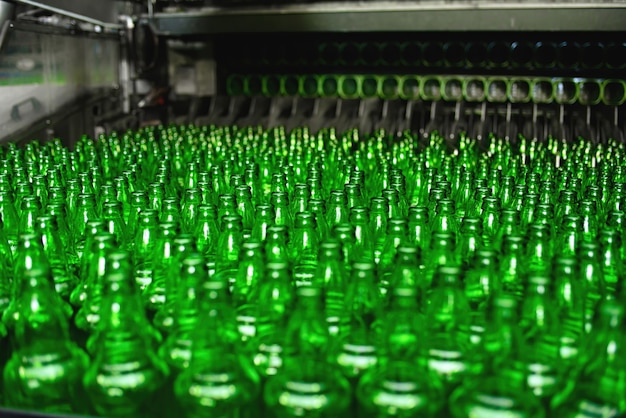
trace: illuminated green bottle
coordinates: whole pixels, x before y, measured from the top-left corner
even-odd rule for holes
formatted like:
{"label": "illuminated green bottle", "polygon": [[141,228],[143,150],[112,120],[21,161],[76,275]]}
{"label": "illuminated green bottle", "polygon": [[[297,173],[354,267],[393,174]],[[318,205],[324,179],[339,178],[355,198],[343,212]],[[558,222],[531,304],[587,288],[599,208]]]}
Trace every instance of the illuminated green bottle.
{"label": "illuminated green bottle", "polygon": [[345,334],[341,335],[337,343],[333,354],[344,375],[355,383],[369,369],[375,366],[378,360],[377,351],[377,334],[383,310],[381,295],[376,285],[374,264],[370,262],[358,262],[353,265],[350,281],[346,293],[346,308],[349,313],[349,320]]}
{"label": "illuminated green bottle", "polygon": [[102,298],[101,317],[94,340],[93,359],[83,378],[83,383],[96,412],[101,415],[125,417],[149,417],[165,414],[172,405],[171,398],[167,396],[169,369],[166,363],[159,358],[153,347],[153,337],[149,331],[148,321],[145,316],[132,274],[132,267],[128,253],[121,251],[114,251],[107,254]]}
{"label": "illuminated green bottle", "polygon": [[519,369],[518,363],[525,353],[524,344],[518,327],[517,304],[516,299],[510,295],[498,295],[490,302],[487,326],[481,352],[482,356],[485,360],[484,370],[481,374],[470,379],[453,393],[449,400],[450,415],[455,418],[468,418],[476,416],[504,416],[509,415],[524,418],[536,417],[540,418],[545,416],[544,409],[528,387],[525,373]]}
{"label": "illuminated green bottle", "polygon": [[461,285],[461,271],[458,267],[450,266],[440,266],[436,270],[432,286],[428,293],[426,305],[426,331],[429,338],[426,342],[422,360],[433,374],[437,376],[442,382],[446,391],[450,391],[460,384],[464,377],[470,376],[476,372],[476,360],[472,355],[470,348],[470,336],[468,331],[470,322],[470,306]]}
{"label": "illuminated green bottle", "polygon": [[71,292],[74,290],[77,284],[77,279],[70,270],[70,269],[62,243],[58,233],[58,226],[56,223],[55,218],[49,215],[42,215],[37,218],[37,226],[42,238],[43,247],[51,269],[56,291],[64,300],[69,301]]}
{"label": "illuminated green bottle", "polygon": [[528,387],[547,409],[554,407],[553,403],[555,396],[562,388],[564,375],[567,370],[567,365],[563,356],[566,352],[567,346],[561,352],[561,342],[559,338],[559,327],[557,307],[554,298],[554,285],[549,278],[538,273],[532,273],[528,278],[521,310],[520,327],[524,340],[525,351],[522,360]]}
{"label": "illuminated green bottle", "polygon": [[289,258],[293,263],[294,277],[297,286],[306,285],[311,285],[313,282],[316,268],[318,252],[318,236],[316,230],[316,224],[314,215],[309,212],[300,212],[295,215],[293,231],[290,238]]}
{"label": "illuminated green bottle", "polygon": [[359,417],[393,417],[412,416],[435,417],[442,409],[444,398],[440,382],[429,373],[425,366],[415,361],[422,356],[421,351],[425,349],[425,338],[422,315],[415,315],[419,310],[417,293],[415,287],[393,286],[390,294],[391,302],[382,326],[382,334],[379,352],[380,363],[365,374],[359,381],[357,392]]}
{"label": "illuminated green bottle", "polygon": [[174,324],[174,317],[177,303],[176,300],[179,295],[178,288],[180,285],[180,266],[182,261],[190,254],[196,251],[194,239],[192,235],[188,234],[180,234],[173,239],[173,249],[172,260],[168,270],[164,272],[165,280],[165,300],[164,304],[159,306],[152,321],[155,327],[164,334],[168,333]]}
{"label": "illuminated green bottle", "polygon": [[237,275],[233,284],[232,291],[232,301],[236,311],[236,317],[241,340],[246,346],[254,338],[257,332],[256,328],[259,311],[257,302],[258,292],[266,274],[265,256],[263,244],[254,240],[250,240],[243,243],[240,255]]}
{"label": "illuminated green bottle", "polygon": [[227,282],[223,280],[212,280],[205,283],[201,291],[205,294],[204,298],[206,302],[200,306],[198,319],[204,326],[195,327],[191,341],[192,350],[189,365],[178,377],[175,382],[175,394],[187,417],[217,416],[251,418],[255,416],[257,410],[254,402],[258,400],[259,390],[259,379],[249,359],[245,358],[237,343],[239,341],[234,314],[231,309],[227,297]]}
{"label": "illuminated green bottle", "polygon": [[148,309],[156,311],[165,303],[166,297],[166,288],[172,266],[174,254],[174,239],[178,231],[176,223],[160,223],[159,228],[157,242],[155,249],[150,255],[152,258],[150,267],[152,276],[152,280],[142,293],[142,296]]}
{"label": "illuminated green bottle", "polygon": [[330,362],[329,354],[330,340],[328,329],[323,317],[319,313],[323,310],[321,289],[316,287],[300,287],[297,292],[296,308],[289,321],[284,338],[284,364],[281,372],[268,380],[264,389],[264,399],[267,410],[265,416],[273,418],[302,417],[311,417],[328,418],[348,415],[351,398],[350,385],[334,363]]}
{"label": "illuminated green bottle", "polygon": [[85,254],[87,267],[84,272],[86,275],[83,286],[84,298],[82,304],[76,313],[75,318],[76,327],[90,334],[94,332],[101,319],[102,295],[105,285],[105,268],[106,258],[111,251],[115,248],[115,243],[114,236],[107,232],[97,232],[91,241],[91,245],[88,252]]}
{"label": "illuminated green bottle", "polygon": [[2,232],[6,239],[13,253],[17,250],[18,230],[19,219],[17,214],[11,194],[7,191],[0,191],[0,219],[2,227]]}
{"label": "illuminated green bottle", "polygon": [[[12,296],[10,301],[3,314],[2,320],[8,330],[12,333],[18,320],[22,314],[21,310],[19,306],[20,296],[25,287],[24,278],[30,270],[37,268],[43,268],[45,277],[51,274],[49,263],[44,251],[40,234],[20,234],[18,240],[18,247],[14,262],[12,286]],[[65,316],[66,320],[72,316],[72,308],[55,290],[52,297],[56,298],[56,302]]]}
{"label": "illuminated green bottle", "polygon": [[69,414],[74,413],[85,414],[89,412],[90,408],[82,389],[82,379],[88,366],[89,360],[86,354],[71,341],[67,319],[57,294],[54,289],[51,274],[47,265],[38,263],[25,271],[19,282],[20,288],[16,302],[20,314],[14,325],[16,349],[4,369],[4,381],[7,404],[14,407],[40,411]]}
{"label": "illuminated green bottle", "polygon": [[610,417],[620,417],[626,410],[626,398],[621,389],[626,383],[626,365],[622,354],[624,350],[625,336],[624,324],[625,314],[623,304],[615,300],[604,300],[599,308],[593,327],[593,331],[584,355],[584,366],[579,374],[571,382],[573,386],[563,404],[554,414],[568,418],[592,416],[599,411]]}

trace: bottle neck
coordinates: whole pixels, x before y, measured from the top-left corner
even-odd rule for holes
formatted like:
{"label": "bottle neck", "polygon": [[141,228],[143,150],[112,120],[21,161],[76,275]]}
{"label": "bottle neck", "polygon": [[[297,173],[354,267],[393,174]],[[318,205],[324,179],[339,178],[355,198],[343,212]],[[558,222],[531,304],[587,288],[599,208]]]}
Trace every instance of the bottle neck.
{"label": "bottle neck", "polygon": [[38,351],[43,350],[49,350],[53,347],[62,347],[64,343],[69,343],[70,339],[67,320],[63,309],[61,300],[55,292],[50,275],[44,269],[38,267],[27,272],[26,276],[22,280],[23,284],[18,301],[19,316],[15,326],[16,341],[19,348]]}

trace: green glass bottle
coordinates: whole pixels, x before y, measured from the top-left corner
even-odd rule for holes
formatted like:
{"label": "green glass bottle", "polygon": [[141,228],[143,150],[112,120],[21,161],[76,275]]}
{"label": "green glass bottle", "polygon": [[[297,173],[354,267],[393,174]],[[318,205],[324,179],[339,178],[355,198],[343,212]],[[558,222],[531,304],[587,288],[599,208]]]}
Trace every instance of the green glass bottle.
{"label": "green glass bottle", "polygon": [[15,253],[17,249],[18,234],[19,226],[19,220],[10,192],[6,191],[0,191],[0,225],[2,225],[2,233],[6,238],[9,245],[13,253]]}
{"label": "green glass bottle", "polygon": [[115,240],[113,235],[107,232],[94,230],[95,234],[91,240],[91,246],[88,253],[86,253],[84,265],[87,266],[83,272],[86,276],[81,287],[81,292],[85,296],[79,296],[83,301],[75,316],[75,322],[77,327],[82,330],[91,334],[96,328],[101,318],[100,312],[102,305],[102,294],[104,286],[104,269],[107,255],[115,248]]}
{"label": "green glass bottle", "polygon": [[459,266],[459,260],[458,253],[455,247],[456,240],[454,234],[437,232],[432,234],[431,241],[431,246],[424,256],[425,264],[425,277],[427,285],[430,287],[437,270],[440,266]]}
{"label": "green glass bottle", "polygon": [[97,220],[95,195],[91,194],[79,194],[77,197],[76,210],[71,221],[70,233],[72,233],[74,245],[79,259],[82,258],[85,249],[86,231],[86,227],[89,221]]}
{"label": "green glass bottle", "polygon": [[293,216],[289,209],[289,200],[287,192],[272,192],[271,196],[270,203],[274,210],[274,224],[277,225],[284,226],[290,229],[293,227]]}
{"label": "green glass bottle", "polygon": [[385,198],[379,197],[374,197],[370,199],[370,229],[372,237],[374,250],[374,259],[379,260],[382,253],[387,231],[388,215],[388,202]]}
{"label": "green glass bottle", "polygon": [[46,176],[39,174],[32,176],[32,184],[34,196],[38,198],[40,202],[42,207],[46,207],[48,203],[48,196],[49,186],[48,181]]}
{"label": "green glass bottle", "polygon": [[7,405],[37,411],[69,414],[73,413],[84,414],[90,412],[90,407],[83,393],[81,380],[88,366],[89,360],[86,354],[73,343],[70,338],[67,317],[53,287],[52,278],[47,265],[37,263],[30,269],[24,271],[20,281],[21,288],[16,303],[20,314],[15,323],[15,350],[3,372]]}
{"label": "green glass bottle", "polygon": [[447,199],[440,199],[437,204],[435,217],[433,219],[433,223],[431,228],[433,232],[444,233],[458,233],[459,228],[455,213],[454,201]]}
{"label": "green glass bottle", "polygon": [[190,254],[196,252],[194,237],[189,234],[179,234],[173,240],[173,244],[171,262],[168,268],[164,273],[164,282],[165,288],[164,290],[165,300],[163,304],[159,305],[152,320],[155,327],[164,334],[168,334],[174,324],[174,318],[178,294],[177,290],[180,284],[180,266],[182,261]]}
{"label": "green glass bottle", "polygon": [[140,223],[139,221],[140,215],[143,211],[148,209],[148,195],[143,191],[137,191],[132,193],[130,200],[130,211],[128,217],[126,225],[128,229],[126,236],[127,235],[129,239],[129,248],[134,251],[135,240]]}
{"label": "green glass bottle", "polygon": [[300,212],[306,212],[308,209],[308,202],[310,198],[309,187],[305,184],[295,184],[294,189],[294,198],[291,203],[291,213],[296,214]]}
{"label": "green glass bottle", "polygon": [[156,211],[160,214],[162,206],[163,200],[165,197],[165,189],[162,184],[157,182],[153,182],[148,185],[148,200],[149,198],[148,207]]}
{"label": "green glass bottle", "polygon": [[501,226],[500,213],[501,211],[499,198],[492,196],[488,196],[483,201],[482,215],[483,227],[482,229],[483,233],[483,241],[486,246],[491,247],[496,239]]}
{"label": "green glass bottle", "polygon": [[126,223],[128,221],[131,208],[130,205],[130,199],[131,195],[134,191],[134,185],[130,184],[128,180],[128,172],[123,172],[124,175],[112,178],[115,188],[117,201],[121,204],[121,212],[122,222]]}
{"label": "green glass bottle", "polygon": [[380,349],[380,363],[365,374],[360,380],[357,388],[358,416],[366,418],[373,417],[400,417],[409,416],[434,417],[442,411],[444,398],[440,382],[430,376],[426,368],[415,361],[421,357],[425,342],[423,317],[414,313],[418,310],[418,295],[415,288],[399,286],[392,287],[390,307],[383,322]]}
{"label": "green glass bottle", "polygon": [[242,243],[238,264],[238,273],[232,288],[233,303],[237,307],[243,306],[249,301],[249,297],[252,292],[259,284],[264,274],[264,264],[265,258],[263,244],[257,241],[247,240]]}
{"label": "green glass bottle", "polygon": [[65,198],[55,199],[57,198],[51,198],[45,210],[45,214],[52,216],[57,226],[58,235],[61,242],[63,251],[65,252],[67,261],[70,268],[74,273],[79,269],[80,260],[76,252],[68,224],[68,214],[66,208]]}
{"label": "green glass bottle", "polygon": [[125,417],[140,417],[165,416],[172,403],[167,393],[169,369],[166,363],[160,359],[154,349],[147,319],[144,314],[139,297],[135,290],[135,282],[132,276],[132,267],[128,253],[116,250],[108,254],[106,261],[100,323],[94,340],[93,359],[83,378],[83,383],[96,412],[101,415]]}
{"label": "green glass bottle", "polygon": [[[151,284],[154,278],[154,264],[153,255],[158,245],[158,236],[159,232],[158,221],[158,214],[156,210],[145,208],[137,216],[137,226],[132,245],[135,271],[134,275],[140,292],[144,292]],[[134,216],[134,212],[131,212],[131,220]]]}
{"label": "green glass bottle", "polygon": [[174,197],[165,197],[162,202],[162,207],[160,213],[159,221],[163,224],[167,223],[176,225],[179,230],[182,224],[182,219],[180,209],[180,202],[178,198]]}
{"label": "green glass bottle", "polygon": [[255,218],[253,223],[253,227],[251,233],[251,238],[259,242],[265,242],[267,235],[268,228],[274,224],[275,215],[273,207],[269,205],[264,205],[260,204],[255,207]]}
{"label": "green glass bottle", "polygon": [[184,193],[181,208],[181,219],[182,217],[181,229],[183,232],[190,233],[196,231],[197,223],[198,222],[199,208],[202,202],[201,190],[197,189],[186,189]]}
{"label": "green glass bottle", "polygon": [[498,273],[500,276],[501,287],[502,291],[508,294],[514,295],[519,298],[523,297],[524,283],[524,249],[525,241],[524,237],[517,235],[508,235],[503,237],[502,254],[498,269]]}
{"label": "green glass bottle", "polygon": [[315,199],[311,198],[308,202],[307,210],[315,215],[316,225],[317,225],[318,237],[319,240],[324,240],[328,238],[330,230],[326,221],[326,208],[325,201],[320,199]]}
{"label": "green glass bottle", "polygon": [[300,212],[295,215],[293,232],[288,245],[289,257],[293,264],[293,273],[296,286],[311,285],[313,282],[316,268],[319,244],[314,214],[307,212]]}
{"label": "green glass bottle", "polygon": [[582,240],[582,229],[580,219],[580,217],[573,215],[565,215],[562,219],[558,234],[555,238],[555,255],[566,256],[576,256],[577,252]]}
{"label": "green glass bottle", "polygon": [[326,222],[328,226],[332,229],[336,225],[344,223],[349,222],[349,214],[348,209],[346,206],[346,198],[344,190],[333,190],[330,194],[328,201],[326,215]]}
{"label": "green glass bottle", "polygon": [[561,342],[559,338],[557,306],[554,302],[554,284],[549,277],[535,273],[531,273],[528,278],[521,310],[520,327],[523,334],[526,349],[522,360],[524,365],[528,386],[547,409],[553,408],[556,394],[562,389],[564,374],[567,370],[565,361],[562,356],[566,352],[561,352]]}
{"label": "green glass bottle", "polygon": [[249,187],[246,185],[241,185],[235,188],[235,193],[238,212],[242,219],[243,234],[244,238],[250,237],[254,220],[254,207],[252,201],[252,194]]}
{"label": "green glass bottle", "polygon": [[[3,236],[0,236],[0,319],[11,303],[13,295],[12,284],[14,280],[13,273],[13,258],[11,250],[8,243],[5,241]],[[6,337],[7,332],[6,327],[3,322],[0,321],[0,337]]]}
{"label": "green glass bottle", "polygon": [[385,298],[389,288],[391,276],[395,267],[394,263],[396,259],[397,250],[399,246],[408,242],[407,229],[407,221],[403,218],[390,218],[387,225],[387,233],[380,258],[378,261],[378,286],[382,296]]}
{"label": "green glass bottle", "polygon": [[428,210],[426,206],[413,206],[408,209],[408,227],[409,231],[408,236],[409,241],[415,244],[423,251],[428,250],[430,243],[430,224],[428,216]]}
{"label": "green glass bottle", "polygon": [[289,263],[290,261],[289,252],[287,244],[288,236],[288,228],[282,225],[272,225],[267,230],[267,236],[265,242],[265,254],[268,262],[282,262]]}
{"label": "green glass bottle", "polygon": [[473,260],[466,272],[464,282],[467,299],[473,312],[479,312],[484,310],[489,299],[500,291],[500,281],[497,272],[497,253],[492,250],[478,250]]}
{"label": "green glass bottle", "polygon": [[265,276],[265,257],[263,244],[259,242],[248,240],[243,243],[239,260],[238,273],[232,289],[232,294],[233,304],[236,310],[238,328],[242,342],[246,345],[256,334],[256,325],[257,313],[256,300],[254,300],[254,295],[258,295],[258,290]]}
{"label": "green glass bottle", "polygon": [[[13,279],[13,253],[5,235],[0,235],[0,269],[9,284]],[[0,222],[0,231],[2,226],[1,221]]]}
{"label": "green glass bottle", "polygon": [[485,244],[483,238],[483,227],[480,218],[469,216],[465,216],[461,222],[459,238],[459,252],[461,265],[469,269],[477,251],[484,248]]}
{"label": "green glass bottle", "polygon": [[[11,334],[13,333],[16,323],[22,315],[19,304],[20,295],[25,287],[23,280],[28,271],[37,268],[43,268],[46,276],[50,274],[50,266],[44,251],[41,236],[40,234],[20,234],[18,240],[18,247],[13,265],[12,296],[9,304],[3,314],[2,321]],[[73,311],[71,305],[62,299],[56,291],[52,293],[59,307],[65,316],[66,320],[72,315]]]}
{"label": "green glass bottle", "polygon": [[577,255],[579,265],[578,276],[582,279],[582,284],[585,294],[585,329],[586,333],[590,332],[592,328],[593,318],[600,303],[607,297],[606,288],[601,261],[601,254],[600,247],[597,243],[591,242],[582,242],[579,247]]}
{"label": "green glass bottle", "polygon": [[78,309],[82,306],[87,297],[88,289],[87,279],[89,275],[89,271],[93,254],[94,238],[98,233],[105,232],[105,223],[99,219],[95,221],[90,221],[86,228],[86,240],[85,247],[89,249],[89,250],[85,257],[77,261],[78,265],[73,267],[77,275],[77,282],[76,286],[72,291],[70,295],[70,301],[71,305]]}
{"label": "green glass bottle", "polygon": [[338,241],[341,247],[342,260],[348,274],[350,273],[352,264],[359,261],[364,261],[369,262],[372,260],[360,259],[360,255],[357,251],[358,249],[356,245],[355,228],[349,223],[344,223],[335,226],[331,232],[331,239]]}
{"label": "green glass bottle", "polygon": [[469,325],[470,327],[470,306],[465,296],[461,283],[461,270],[457,267],[444,265],[437,268],[432,285],[427,296],[426,308],[426,331],[428,336],[422,360],[432,373],[440,379],[448,393],[461,383],[463,378],[471,375],[477,372],[477,360],[471,355]]}
{"label": "green glass bottle", "polygon": [[227,282],[220,280],[214,280],[206,283],[204,290],[208,296],[206,305],[199,311],[199,319],[205,325],[196,328],[192,342],[193,348],[189,365],[178,377],[175,382],[175,394],[187,417],[201,417],[210,416],[250,418],[255,416],[256,408],[254,402],[258,399],[259,387],[259,378],[249,360],[245,359],[235,344],[235,339],[227,334],[229,329],[235,329],[235,318],[225,312],[228,306],[220,295],[227,293]]}
{"label": "green glass bottle", "polygon": [[97,197],[97,213],[100,217],[104,211],[104,205],[108,203],[113,203],[117,202],[117,199],[114,186],[111,184],[104,184],[101,188],[99,193]]}
{"label": "green glass bottle", "polygon": [[566,399],[555,414],[568,418],[596,416],[617,417],[622,416],[626,410],[626,398],[623,391],[626,386],[626,367],[623,354],[626,333],[624,329],[625,313],[623,304],[616,300],[604,300],[598,309],[589,343],[585,349],[583,367],[578,376],[570,381],[573,386],[567,393]]}
{"label": "green glass bottle", "polygon": [[582,219],[582,225],[583,229],[582,234],[582,240],[590,242],[595,241],[598,233],[599,224],[598,217],[598,209],[595,201],[589,200],[582,200],[580,203],[580,215]]}
{"label": "green glass bottle", "polygon": [[283,261],[271,261],[265,265],[265,275],[262,281],[250,296],[250,300],[255,306],[257,314],[256,327],[256,335],[262,335],[269,332],[282,323],[285,323],[288,316],[292,310],[295,298],[295,287],[291,277],[289,268],[287,263]]}
{"label": "green glass bottle", "polygon": [[26,198],[33,198],[38,201],[33,195],[32,186],[30,182],[26,180],[18,181],[17,182],[14,189],[14,206],[17,212],[21,223],[22,218],[21,214],[25,197]]}
{"label": "green glass bottle", "polygon": [[371,235],[369,220],[369,210],[363,206],[353,206],[350,211],[350,222],[354,228],[355,238],[355,256],[357,259],[368,260],[372,260],[374,256],[373,249],[373,241]]}
{"label": "green glass bottle", "polygon": [[349,323],[345,334],[341,335],[335,346],[333,356],[345,376],[354,384],[369,369],[375,366],[378,360],[377,351],[377,340],[382,312],[382,299],[376,284],[375,265],[370,262],[357,262],[352,266],[351,280],[348,285],[346,296],[346,308],[349,313]]}
{"label": "green glass bottle", "polygon": [[568,369],[572,368],[577,359],[579,352],[584,345],[585,323],[585,282],[579,277],[579,267],[576,258],[562,256],[555,258],[553,276],[555,279],[555,301],[557,305],[559,322],[561,325],[559,332],[560,344],[559,343],[560,356]]}
{"label": "green glass bottle", "polygon": [[23,198],[20,209],[19,228],[19,233],[21,234],[36,233],[37,229],[37,217],[41,214],[42,208],[38,198],[34,196],[30,195]]}
{"label": "green glass bottle", "polygon": [[449,402],[450,417],[457,418],[512,416],[510,417],[529,418],[534,417],[541,418],[545,416],[545,411],[528,387],[524,372],[519,368],[518,364],[525,351],[523,341],[519,332],[518,323],[517,304],[515,296],[502,294],[497,296],[490,301],[489,312],[486,331],[481,353],[486,362],[483,373],[476,377],[470,379],[452,393]]}
{"label": "green glass bottle", "polygon": [[528,227],[528,242],[526,247],[525,272],[527,274],[549,275],[551,270],[552,254],[552,242],[550,234],[550,229],[547,225],[539,223],[531,223]]}
{"label": "green glass bottle", "polygon": [[348,321],[349,317],[346,313],[346,293],[348,283],[344,267],[341,262],[341,245],[336,241],[325,241],[320,244],[316,277],[319,282],[313,282],[314,286],[324,288],[325,310],[325,314],[330,336],[335,337],[339,335],[343,335],[347,330]]}
{"label": "green glass bottle", "polygon": [[616,230],[607,228],[603,228],[598,232],[597,241],[601,248],[601,262],[604,280],[606,286],[606,290],[609,295],[613,295],[616,291],[618,284],[622,279],[624,266],[620,257],[620,249],[622,244],[620,241],[620,237]]}
{"label": "green glass bottle", "polygon": [[217,238],[219,235],[219,227],[216,218],[216,207],[212,204],[202,204],[198,206],[198,218],[194,234],[196,237],[196,243],[199,251],[206,256],[214,255],[217,242]]}
{"label": "green glass bottle", "polygon": [[346,378],[342,376],[337,367],[329,361],[328,350],[330,337],[324,318],[318,313],[323,310],[321,289],[316,287],[300,287],[297,292],[298,302],[285,332],[285,363],[280,373],[268,379],[264,389],[264,399],[267,411],[264,415],[271,418],[310,417],[328,418],[348,415],[351,398],[350,386]]}
{"label": "green glass bottle", "polygon": [[573,216],[577,215],[578,209],[577,211],[578,203],[577,196],[575,191],[570,189],[560,190],[558,201],[556,207],[556,211],[555,216],[557,223],[562,223],[566,216]]}
{"label": "green glass bottle", "polygon": [[63,250],[61,240],[58,234],[58,227],[53,217],[49,215],[42,215],[37,218],[37,226],[42,238],[42,242],[45,254],[49,262],[56,291],[64,300],[69,301],[71,292],[74,290],[77,284],[77,279],[70,270],[66,257],[65,251]]}
{"label": "green glass bottle", "polygon": [[152,257],[152,280],[142,293],[145,305],[150,310],[156,311],[159,307],[165,303],[166,297],[166,285],[171,269],[174,253],[174,245],[173,241],[178,231],[177,225],[173,223],[162,223],[159,225],[158,240],[155,251],[150,254]]}

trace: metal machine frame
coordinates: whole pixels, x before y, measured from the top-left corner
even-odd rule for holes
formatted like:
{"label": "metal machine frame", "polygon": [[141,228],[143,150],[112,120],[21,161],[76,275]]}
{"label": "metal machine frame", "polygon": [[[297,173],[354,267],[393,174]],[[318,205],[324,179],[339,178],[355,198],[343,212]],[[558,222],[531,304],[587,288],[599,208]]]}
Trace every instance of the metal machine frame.
{"label": "metal machine frame", "polygon": [[[260,89],[252,100],[219,98],[229,94],[224,72],[232,73],[232,67],[225,70],[222,61],[232,35],[252,38],[275,34],[316,34],[328,36],[347,34],[400,34],[421,33],[444,34],[451,31],[470,34],[485,32],[529,34],[539,32],[555,34],[561,33],[616,34],[616,39],[626,40],[626,0],[464,0],[328,1],[301,1],[285,4],[247,5],[248,0],[231,1],[205,0],[199,8],[185,1],[141,0],[99,0],[96,4],[79,0],[0,0],[0,49],[10,31],[28,26],[29,30],[84,37],[117,39],[120,51],[117,83],[107,89],[94,89],[76,98],[75,102],[48,113],[28,127],[4,136],[4,140],[19,141],[56,136],[75,138],[83,133],[96,135],[100,132],[131,128],[152,123],[212,122],[227,114],[251,121],[256,117],[288,123],[284,116],[294,116],[309,105],[285,106],[284,92],[273,94]],[[509,104],[451,102],[447,104],[419,97],[419,102],[394,104],[386,99],[377,104],[354,104],[353,97],[338,96],[333,104],[333,97],[315,97],[309,117],[319,117],[320,106],[336,120],[349,109],[353,118],[364,118],[363,109],[373,107],[380,121],[388,108],[403,108],[405,116],[414,114],[409,109],[426,109],[420,118],[431,128],[440,115],[458,120],[461,112],[481,114],[484,123],[487,113],[494,112],[508,124],[516,114],[526,115],[536,121],[546,109],[558,120],[571,114],[569,105],[523,107]],[[606,119],[613,119],[616,126],[621,127],[623,103],[613,109],[602,109]],[[591,122],[593,112],[588,108],[574,112]],[[413,129],[414,125],[407,121],[397,126]],[[93,71],[87,62],[85,71]],[[272,104],[266,105],[268,95]]]}

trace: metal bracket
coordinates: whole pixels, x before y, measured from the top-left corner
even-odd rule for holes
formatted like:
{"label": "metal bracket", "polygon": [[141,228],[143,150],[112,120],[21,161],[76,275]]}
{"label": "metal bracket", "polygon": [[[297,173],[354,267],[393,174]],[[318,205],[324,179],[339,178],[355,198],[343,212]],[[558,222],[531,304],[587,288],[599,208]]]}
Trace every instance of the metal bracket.
{"label": "metal bracket", "polygon": [[18,121],[22,119],[23,110],[29,110],[36,113],[40,113],[43,109],[43,105],[35,96],[25,100],[14,105],[13,106],[11,112],[11,120]]}

